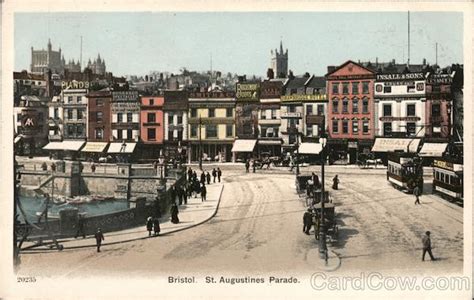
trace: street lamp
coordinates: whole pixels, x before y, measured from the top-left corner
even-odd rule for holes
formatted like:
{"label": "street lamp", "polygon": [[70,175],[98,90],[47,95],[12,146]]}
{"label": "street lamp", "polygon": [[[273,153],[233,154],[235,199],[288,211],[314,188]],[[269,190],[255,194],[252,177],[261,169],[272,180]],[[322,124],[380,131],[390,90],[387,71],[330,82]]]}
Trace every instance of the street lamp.
{"label": "street lamp", "polygon": [[321,218],[319,236],[319,249],[320,255],[325,259],[326,265],[328,261],[326,238],[325,217],[325,170],[326,148],[326,133],[324,125],[324,118],[320,128],[321,128],[320,135],[320,140],[322,144],[322,149],[320,153],[321,159]]}
{"label": "street lamp", "polygon": [[449,101],[446,105],[447,112],[448,116],[448,135],[447,137],[449,142],[451,138],[451,120],[452,106],[450,102]]}
{"label": "street lamp", "polygon": [[299,129],[300,128],[296,127],[296,152],[297,150],[296,157],[296,175],[298,176],[300,174],[299,163]]}
{"label": "street lamp", "polygon": [[199,164],[199,168],[202,172],[202,142],[201,133],[201,129],[202,123],[201,116],[199,113],[199,128],[198,126],[199,134]]}

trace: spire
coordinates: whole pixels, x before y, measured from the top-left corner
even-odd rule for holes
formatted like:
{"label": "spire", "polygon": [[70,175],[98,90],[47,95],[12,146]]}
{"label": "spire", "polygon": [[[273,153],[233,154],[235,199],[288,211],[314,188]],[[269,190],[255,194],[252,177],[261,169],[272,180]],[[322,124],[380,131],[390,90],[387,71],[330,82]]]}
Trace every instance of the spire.
{"label": "spire", "polygon": [[283,54],[283,52],[282,39],[280,42],[280,54]]}

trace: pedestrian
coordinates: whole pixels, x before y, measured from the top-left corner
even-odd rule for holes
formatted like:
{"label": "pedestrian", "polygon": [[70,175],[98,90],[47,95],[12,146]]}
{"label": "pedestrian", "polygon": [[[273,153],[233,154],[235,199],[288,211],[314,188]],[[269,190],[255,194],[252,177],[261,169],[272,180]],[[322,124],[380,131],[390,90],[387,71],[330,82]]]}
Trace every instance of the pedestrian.
{"label": "pedestrian", "polygon": [[172,203],[170,211],[171,217],[171,222],[175,224],[179,223],[179,219],[178,214],[179,214],[178,205],[177,207],[176,203]]}
{"label": "pedestrian", "polygon": [[172,203],[176,203],[176,198],[177,194],[176,187],[174,186],[172,186],[170,190],[170,195]]}
{"label": "pedestrian", "polygon": [[206,201],[207,190],[205,185],[203,184],[202,183],[201,190],[201,198],[202,202],[205,201]]}
{"label": "pedestrian", "polygon": [[149,234],[150,237],[151,235],[151,234],[153,227],[153,221],[151,216],[150,215],[147,219],[146,224],[146,228]]}
{"label": "pedestrian", "polygon": [[256,162],[254,159],[252,162],[253,173],[257,172],[256,171]]}
{"label": "pedestrian", "polygon": [[338,190],[338,185],[340,181],[339,182],[338,175],[334,175],[336,176],[333,178],[333,183],[332,187],[334,190]]}
{"label": "pedestrian", "polygon": [[250,163],[248,159],[247,159],[245,163],[246,173],[249,173]]}
{"label": "pedestrian", "polygon": [[193,175],[193,171],[192,171],[191,167],[189,167],[187,172],[188,178],[187,177],[188,181],[191,181]]}
{"label": "pedestrian", "polygon": [[85,227],[83,215],[79,214],[77,229],[75,236],[76,239],[79,235],[82,235],[84,239],[86,237],[85,232]]}
{"label": "pedestrian", "polygon": [[419,198],[421,194],[421,192],[419,187],[417,184],[413,190],[413,194],[414,194],[416,199],[414,204],[416,205],[417,204],[421,204],[419,200]]}
{"label": "pedestrian", "polygon": [[313,183],[315,188],[318,189],[320,188],[320,183],[318,175],[316,173],[312,172]]}
{"label": "pedestrian", "polygon": [[308,235],[310,234],[309,232],[312,226],[313,216],[309,207],[305,213],[304,212],[303,219],[303,232]]}
{"label": "pedestrian", "polygon": [[96,166],[94,162],[91,164],[91,169],[92,173],[95,173],[96,170]]}
{"label": "pedestrian", "polygon": [[56,165],[53,161],[53,163],[51,163],[51,171],[54,172],[56,171]]}
{"label": "pedestrian", "polygon": [[204,171],[201,173],[200,182],[201,184],[205,184],[206,178]]}
{"label": "pedestrian", "polygon": [[160,226],[159,218],[157,217],[156,216],[153,220],[153,224],[154,234],[155,236],[159,235],[160,231],[161,231]]}
{"label": "pedestrian", "polygon": [[217,175],[219,184],[221,181],[222,172],[220,168],[218,166],[217,171]]}
{"label": "pedestrian", "polygon": [[182,205],[183,201],[183,191],[181,187],[177,187],[177,191],[178,203],[180,205]]}
{"label": "pedestrian", "polygon": [[101,245],[103,240],[105,240],[103,233],[101,232],[101,228],[98,228],[96,233],[95,234],[96,244],[97,248],[97,252],[101,252],[100,249]]}
{"label": "pedestrian", "polygon": [[[207,184],[209,185],[211,180],[211,176],[209,172],[206,172],[206,176]],[[215,183],[215,179],[214,177],[214,181]]]}
{"label": "pedestrian", "polygon": [[187,204],[187,200],[189,196],[188,192],[189,186],[189,182],[185,182],[183,189],[183,201],[185,205]]}
{"label": "pedestrian", "polygon": [[217,182],[216,181],[217,172],[215,168],[213,168],[212,173],[213,179],[213,183]]}
{"label": "pedestrian", "polygon": [[193,171],[193,176],[192,174],[193,180],[197,180],[197,175],[196,171]]}
{"label": "pedestrian", "polygon": [[431,246],[430,231],[426,231],[425,234],[422,239],[423,251],[422,257],[422,261],[424,261],[425,255],[427,251],[432,261],[436,260],[433,255],[431,250]]}

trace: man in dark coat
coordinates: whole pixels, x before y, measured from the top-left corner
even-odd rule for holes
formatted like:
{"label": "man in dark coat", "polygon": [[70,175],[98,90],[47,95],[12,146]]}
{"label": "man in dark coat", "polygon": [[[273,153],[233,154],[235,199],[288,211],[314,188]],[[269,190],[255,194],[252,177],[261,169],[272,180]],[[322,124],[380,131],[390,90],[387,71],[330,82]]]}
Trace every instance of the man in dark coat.
{"label": "man in dark coat", "polygon": [[176,204],[177,203],[173,203],[171,207],[170,213],[171,215],[171,222],[175,224],[179,223],[179,219],[178,216],[179,212],[178,207]]}
{"label": "man in dark coat", "polygon": [[207,190],[205,185],[203,184],[202,183],[201,190],[201,196],[202,202],[205,201],[206,201]]}
{"label": "man in dark coat", "polygon": [[419,186],[415,186],[415,188],[413,190],[413,194],[414,194],[416,199],[414,204],[416,205],[417,204],[421,204],[419,200],[419,195],[420,197],[421,193]]}
{"label": "man in dark coat", "polygon": [[174,186],[172,186],[170,190],[170,195],[172,203],[175,203],[176,202],[176,198],[177,194],[176,187]]}
{"label": "man in dark coat", "polygon": [[216,181],[217,172],[215,168],[213,168],[212,173],[213,179],[213,183],[217,182]]}
{"label": "man in dark coat", "polygon": [[436,260],[433,255],[431,249],[430,231],[426,231],[426,232],[422,239],[423,251],[422,257],[422,261],[424,261],[425,255],[427,251],[432,261]]}
{"label": "man in dark coat", "polygon": [[257,172],[256,171],[256,162],[254,159],[252,162],[253,173]]}
{"label": "man in dark coat", "polygon": [[218,166],[217,171],[217,175],[219,184],[221,181],[222,172],[220,168]]}
{"label": "man in dark coat", "polygon": [[338,190],[338,186],[339,182],[338,175],[334,175],[336,176],[333,178],[333,183],[332,187],[334,190]]}
{"label": "man in dark coat", "polygon": [[202,172],[200,182],[201,184],[205,184],[206,178],[205,174],[206,173]]}
{"label": "man in dark coat", "polygon": [[[209,185],[211,181],[211,176],[209,172],[206,172],[206,176],[207,184]],[[214,181],[215,183],[215,179],[214,177]]]}
{"label": "man in dark coat", "polygon": [[183,201],[183,189],[181,187],[177,187],[177,191],[178,201],[179,205],[182,205]]}
{"label": "man in dark coat", "polygon": [[153,224],[154,234],[155,236],[159,235],[160,231],[161,231],[160,226],[159,218],[157,217],[156,216],[153,220]]}
{"label": "man in dark coat", "polygon": [[191,180],[193,175],[193,171],[192,171],[191,167],[189,167],[187,172],[188,178],[187,178],[189,182]]}
{"label": "man in dark coat", "polygon": [[96,233],[95,234],[96,244],[97,248],[97,252],[101,252],[100,249],[102,241],[105,240],[103,233],[101,232],[101,228],[98,228]]}
{"label": "man in dark coat", "polygon": [[249,173],[250,164],[249,160],[246,160],[245,164],[246,172],[247,173]]}
{"label": "man in dark coat", "polygon": [[304,212],[303,221],[303,232],[308,235],[310,234],[309,232],[312,226],[312,220],[313,216],[309,207],[305,213]]}
{"label": "man in dark coat", "polygon": [[147,230],[149,234],[150,237],[151,235],[151,234],[153,227],[153,223],[152,218],[151,216],[147,218],[146,227]]}

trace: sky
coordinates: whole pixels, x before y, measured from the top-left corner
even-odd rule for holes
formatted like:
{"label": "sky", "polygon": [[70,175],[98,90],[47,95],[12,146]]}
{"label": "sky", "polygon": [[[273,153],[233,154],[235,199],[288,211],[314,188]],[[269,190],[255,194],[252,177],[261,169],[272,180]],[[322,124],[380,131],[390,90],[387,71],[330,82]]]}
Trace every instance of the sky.
{"label": "sky", "polygon": [[[212,69],[230,73],[264,76],[270,66],[271,50],[279,47],[281,40],[289,55],[289,68],[295,75],[307,72],[321,76],[327,73],[327,65],[339,65],[350,59],[356,61],[388,61],[394,59],[398,62],[407,62],[407,12],[257,12],[253,13],[243,12],[211,13],[191,12],[133,12],[128,13],[106,12],[75,12],[71,13],[16,13],[14,19],[15,71],[28,69],[31,62],[31,48],[46,49],[49,37],[55,50],[61,47],[66,60],[73,59],[78,60],[80,56],[80,36],[83,36],[83,64],[100,54],[106,61],[107,69],[117,76],[134,75],[147,75],[150,71],[177,72],[185,66],[188,70],[205,71],[210,69],[212,55]],[[449,12],[410,12],[411,40],[411,63],[418,64],[425,58],[432,65],[435,61],[435,43],[438,42],[438,63],[442,66],[463,62],[463,13]]]}

